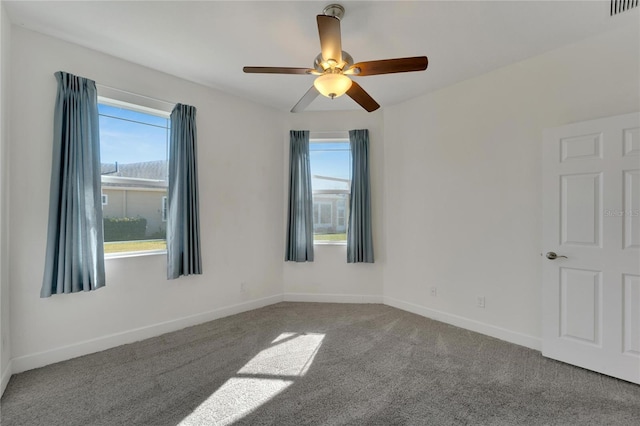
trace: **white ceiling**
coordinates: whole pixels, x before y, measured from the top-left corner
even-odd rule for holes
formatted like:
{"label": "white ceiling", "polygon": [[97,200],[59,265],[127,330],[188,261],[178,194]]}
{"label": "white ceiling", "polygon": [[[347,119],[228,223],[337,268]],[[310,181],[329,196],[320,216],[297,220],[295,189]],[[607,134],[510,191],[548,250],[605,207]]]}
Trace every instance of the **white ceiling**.
{"label": "white ceiling", "polygon": [[[313,83],[313,76],[293,75],[243,74],[242,66],[274,66],[311,67],[320,49],[315,18],[331,0],[323,1],[194,2],[184,1],[113,1],[55,2],[3,1],[14,24],[56,37],[286,111],[290,109]],[[347,12],[342,22],[342,48],[351,54],[356,62],[410,56],[429,56],[428,71],[355,78],[383,107],[391,105],[579,40],[624,25],[640,25],[638,8],[613,17],[609,16],[609,0],[596,1],[341,1]],[[332,101],[320,95],[307,110],[333,110],[360,109],[355,102],[345,96]]]}

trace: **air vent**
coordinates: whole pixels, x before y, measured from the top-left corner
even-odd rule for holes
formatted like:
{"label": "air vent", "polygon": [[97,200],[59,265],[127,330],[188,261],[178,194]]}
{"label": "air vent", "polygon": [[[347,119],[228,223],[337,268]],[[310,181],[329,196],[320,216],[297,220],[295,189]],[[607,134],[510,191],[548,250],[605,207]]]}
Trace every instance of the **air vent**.
{"label": "air vent", "polygon": [[612,16],[619,13],[624,12],[630,9],[638,6],[640,0],[611,0],[611,6],[610,15]]}

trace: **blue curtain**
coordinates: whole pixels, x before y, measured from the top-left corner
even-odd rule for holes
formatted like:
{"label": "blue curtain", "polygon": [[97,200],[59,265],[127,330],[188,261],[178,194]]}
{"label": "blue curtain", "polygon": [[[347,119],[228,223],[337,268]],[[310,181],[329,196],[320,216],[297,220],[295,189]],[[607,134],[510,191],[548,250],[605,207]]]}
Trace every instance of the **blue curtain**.
{"label": "blue curtain", "polygon": [[182,275],[202,274],[200,239],[198,188],[197,153],[196,108],[192,106],[177,104],[170,115],[171,124],[169,159],[168,206],[167,229],[167,279],[174,279]]}
{"label": "blue curtain", "polygon": [[351,194],[348,232],[347,239],[347,263],[374,263],[374,256],[372,232],[371,199],[369,163],[369,141],[368,130],[353,130],[349,131],[352,162]]}
{"label": "blue curtain", "polygon": [[96,86],[94,81],[64,72],[56,72],[58,86],[54,117],[54,131],[50,191],[49,214],[45,266],[41,297],[49,297],[54,294],[70,293],[94,290],[104,286],[105,282],[101,193],[99,129]]}
{"label": "blue curtain", "polygon": [[285,261],[293,261],[300,262],[313,261],[314,256],[313,247],[313,224],[312,211],[313,207],[311,181],[309,147],[309,131],[297,131],[291,130],[290,137],[289,196]]}

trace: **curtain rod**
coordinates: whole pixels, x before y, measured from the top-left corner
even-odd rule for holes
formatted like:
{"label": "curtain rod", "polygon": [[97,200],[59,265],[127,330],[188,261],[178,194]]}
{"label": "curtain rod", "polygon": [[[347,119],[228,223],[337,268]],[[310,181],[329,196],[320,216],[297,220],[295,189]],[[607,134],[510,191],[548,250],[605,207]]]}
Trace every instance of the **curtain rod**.
{"label": "curtain rod", "polygon": [[173,107],[178,103],[176,102],[171,102],[164,100],[151,97],[128,91],[113,87],[102,84],[96,83],[97,88],[102,88],[111,90],[134,96],[143,98],[156,102],[160,102],[169,105]]}

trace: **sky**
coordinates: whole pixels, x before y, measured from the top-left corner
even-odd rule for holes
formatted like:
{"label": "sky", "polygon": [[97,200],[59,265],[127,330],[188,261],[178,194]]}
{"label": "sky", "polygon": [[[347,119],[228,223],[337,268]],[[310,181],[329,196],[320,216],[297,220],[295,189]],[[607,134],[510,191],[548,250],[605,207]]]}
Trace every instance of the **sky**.
{"label": "sky", "polygon": [[101,163],[111,164],[117,162],[121,164],[126,164],[167,159],[169,119],[113,106],[99,104],[99,116],[101,155]]}
{"label": "sky", "polygon": [[[104,104],[99,104],[101,163],[106,164],[120,163],[125,164],[161,160],[167,160],[169,132],[169,119],[153,115]],[[311,175],[315,175],[349,180],[350,176],[350,162],[349,141],[342,142],[310,143]],[[312,186],[314,190],[323,189],[349,189],[349,182],[334,181],[312,177]]]}

